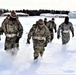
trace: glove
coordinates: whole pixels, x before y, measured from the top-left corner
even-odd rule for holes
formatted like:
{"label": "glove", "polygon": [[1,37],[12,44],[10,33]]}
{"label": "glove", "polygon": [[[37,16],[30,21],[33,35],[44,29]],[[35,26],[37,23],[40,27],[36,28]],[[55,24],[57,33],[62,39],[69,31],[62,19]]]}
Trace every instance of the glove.
{"label": "glove", "polygon": [[57,36],[58,40],[60,37],[58,34]]}
{"label": "glove", "polygon": [[55,30],[55,32],[56,34],[57,30]]}
{"label": "glove", "polygon": [[4,31],[1,27],[0,30],[0,35],[2,35]]}
{"label": "glove", "polygon": [[71,36],[74,37],[74,34]]}
{"label": "glove", "polygon": [[74,37],[74,32],[72,30],[72,37]]}
{"label": "glove", "polygon": [[30,44],[30,42],[28,38],[27,40],[27,44]]}
{"label": "glove", "polygon": [[47,43],[44,43],[44,47],[48,46],[47,45]]}
{"label": "glove", "polygon": [[21,37],[17,37],[16,39],[16,43],[18,43],[20,38]]}

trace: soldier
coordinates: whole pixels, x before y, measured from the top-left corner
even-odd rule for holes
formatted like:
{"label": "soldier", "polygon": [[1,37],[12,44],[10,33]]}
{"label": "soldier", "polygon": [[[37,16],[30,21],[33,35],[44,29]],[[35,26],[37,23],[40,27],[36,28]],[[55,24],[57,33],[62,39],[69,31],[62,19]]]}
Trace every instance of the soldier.
{"label": "soldier", "polygon": [[41,19],[39,19],[36,24],[37,24],[35,28],[34,25],[30,30],[28,35],[27,42],[29,44],[30,44],[30,40],[32,36],[33,41],[34,55],[34,59],[37,59],[39,57],[39,53],[42,58],[45,48],[50,40],[51,36],[50,38],[50,33],[48,29],[44,24],[44,21]]}
{"label": "soldier", "polygon": [[38,26],[38,22],[37,20],[35,24],[33,24],[33,28],[36,28]]}
{"label": "soldier", "polygon": [[59,25],[57,35],[58,40],[60,37],[60,33],[61,31],[62,39],[62,44],[67,44],[69,42],[70,38],[70,30],[72,33],[72,37],[74,37],[74,30],[73,25],[70,21],[69,23],[69,17],[65,17],[65,21],[61,24]]}
{"label": "soldier", "polygon": [[5,41],[5,49],[6,51],[11,53],[12,54],[16,54],[18,50],[19,46],[19,40],[22,36],[23,32],[23,28],[20,22],[16,16],[16,12],[15,11],[11,11],[11,14],[9,18],[6,18],[6,20],[2,22],[2,24],[0,28],[0,35],[4,33],[5,33],[6,38]]}
{"label": "soldier", "polygon": [[5,19],[6,19],[10,18],[10,14],[8,14]]}
{"label": "soldier", "polygon": [[44,23],[46,26],[47,22],[47,18],[44,18]]}
{"label": "soldier", "polygon": [[6,19],[10,18],[10,14],[8,14],[4,20],[3,23]]}
{"label": "soldier", "polygon": [[53,31],[54,29],[56,34],[57,30],[55,20],[53,17],[52,19],[47,22],[47,26],[49,29],[51,36],[51,42],[54,38],[54,33]]}

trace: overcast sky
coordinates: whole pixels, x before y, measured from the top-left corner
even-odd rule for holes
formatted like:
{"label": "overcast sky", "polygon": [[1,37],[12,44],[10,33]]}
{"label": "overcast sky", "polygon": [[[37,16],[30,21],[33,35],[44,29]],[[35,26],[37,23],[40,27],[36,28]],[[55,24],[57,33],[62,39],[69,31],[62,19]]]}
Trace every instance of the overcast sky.
{"label": "overcast sky", "polygon": [[71,10],[76,11],[76,0],[0,0],[0,8],[11,9],[11,10],[14,9],[49,9],[52,10],[50,9],[59,10]]}

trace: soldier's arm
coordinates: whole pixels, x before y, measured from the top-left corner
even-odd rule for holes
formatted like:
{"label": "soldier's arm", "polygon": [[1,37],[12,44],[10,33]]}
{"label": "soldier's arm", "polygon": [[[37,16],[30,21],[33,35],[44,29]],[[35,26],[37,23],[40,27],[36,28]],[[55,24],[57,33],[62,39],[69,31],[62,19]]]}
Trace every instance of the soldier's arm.
{"label": "soldier's arm", "polygon": [[33,25],[29,32],[27,36],[27,43],[30,44],[30,40],[33,35],[34,31],[34,27]]}
{"label": "soldier's arm", "polygon": [[7,20],[4,20],[1,25],[0,30],[0,35],[6,32],[6,28]]}
{"label": "soldier's arm", "polygon": [[74,37],[74,30],[73,25],[74,24],[70,23],[70,29],[72,33],[72,37]]}
{"label": "soldier's arm", "polygon": [[0,27],[0,35],[2,35],[4,31],[2,27]]}
{"label": "soldier's arm", "polygon": [[[1,35],[6,31],[5,26],[6,22],[4,21],[3,21],[0,28],[0,34]],[[1,40],[1,36],[0,36],[0,40]]]}
{"label": "soldier's arm", "polygon": [[21,39],[23,32],[23,28],[22,24],[18,21],[19,28],[18,31],[18,37],[20,37]]}
{"label": "soldier's arm", "polygon": [[50,23],[48,21],[46,25],[49,30],[50,27]]}
{"label": "soldier's arm", "polygon": [[54,29],[56,33],[57,31],[56,22],[55,24],[54,22]]}
{"label": "soldier's arm", "polygon": [[59,40],[60,36],[60,30],[62,30],[62,25],[63,24],[59,25],[57,33],[57,37]]}
{"label": "soldier's arm", "polygon": [[35,27],[33,25],[28,34],[28,39],[30,40],[33,34],[34,30]]}
{"label": "soldier's arm", "polygon": [[49,29],[47,27],[46,34],[46,43],[49,43],[51,39],[51,37]]}

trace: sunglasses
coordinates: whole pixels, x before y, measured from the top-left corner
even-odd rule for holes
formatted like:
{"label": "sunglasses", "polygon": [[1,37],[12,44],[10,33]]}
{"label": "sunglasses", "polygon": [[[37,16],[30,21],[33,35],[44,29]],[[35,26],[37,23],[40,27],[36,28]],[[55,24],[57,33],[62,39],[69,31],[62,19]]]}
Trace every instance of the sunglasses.
{"label": "sunglasses", "polygon": [[41,23],[39,23],[39,25],[44,25]]}

